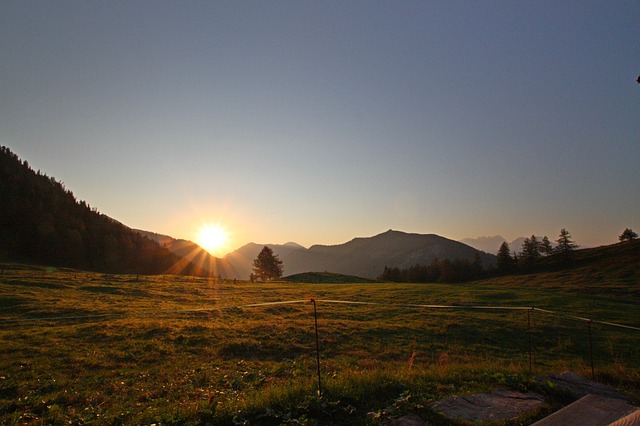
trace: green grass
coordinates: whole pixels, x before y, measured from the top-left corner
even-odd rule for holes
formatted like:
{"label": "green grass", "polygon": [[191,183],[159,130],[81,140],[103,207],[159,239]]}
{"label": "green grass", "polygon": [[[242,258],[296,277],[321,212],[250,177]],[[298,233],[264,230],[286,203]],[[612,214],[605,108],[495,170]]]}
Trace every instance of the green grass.
{"label": "green grass", "polygon": [[[447,396],[508,387],[518,389],[536,389],[535,376],[570,369],[590,376],[588,324],[543,312],[530,312],[532,327],[529,335],[527,311],[474,310],[462,308],[469,305],[530,306],[635,326],[640,316],[638,287],[620,290],[618,278],[589,284],[582,270],[503,278],[468,284],[383,284],[217,283],[195,277],[112,275],[5,264],[0,267],[0,422],[4,424],[44,423],[49,424],[244,424],[378,424],[407,413],[416,413],[433,424],[450,424],[428,408],[431,402]],[[595,367],[598,379],[627,391],[637,402],[640,398],[640,333],[596,324],[592,328]],[[322,398],[317,397],[316,357],[312,303],[246,307],[250,304],[294,300],[308,300],[313,297],[317,302],[321,355]],[[408,308],[400,304],[456,305],[457,309]],[[320,300],[343,300],[379,303],[385,305],[355,305],[328,303]],[[533,416],[542,416],[560,402],[552,394],[550,406]],[[529,371],[529,340],[532,348],[533,368]]]}
{"label": "green grass", "polygon": [[325,283],[337,284],[354,283],[373,283],[377,281],[356,276],[324,272],[307,272],[305,273],[300,273],[281,278],[282,281],[300,283],[314,283],[318,284]]}

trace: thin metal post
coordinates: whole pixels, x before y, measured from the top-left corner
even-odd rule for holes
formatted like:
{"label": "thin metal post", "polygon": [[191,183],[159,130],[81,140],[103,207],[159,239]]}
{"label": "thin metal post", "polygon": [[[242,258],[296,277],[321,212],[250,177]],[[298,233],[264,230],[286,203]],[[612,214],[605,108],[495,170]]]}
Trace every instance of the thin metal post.
{"label": "thin metal post", "polygon": [[594,367],[593,352],[592,333],[592,329],[591,324],[592,326],[592,320],[588,320],[589,340],[589,345],[590,359],[591,365],[592,379],[596,380],[595,379],[595,374]]}
{"label": "thin metal post", "polygon": [[531,374],[532,370],[532,352],[531,331],[531,319],[530,312],[531,314],[531,309],[529,309],[528,311],[527,309],[528,329],[528,345],[529,365],[529,371]]}
{"label": "thin metal post", "polygon": [[315,298],[311,298],[310,301],[313,305],[314,311],[315,333],[316,348],[317,368],[317,379],[318,387],[317,391],[318,397],[322,397],[321,377],[320,360],[319,334],[318,331],[317,310]]}

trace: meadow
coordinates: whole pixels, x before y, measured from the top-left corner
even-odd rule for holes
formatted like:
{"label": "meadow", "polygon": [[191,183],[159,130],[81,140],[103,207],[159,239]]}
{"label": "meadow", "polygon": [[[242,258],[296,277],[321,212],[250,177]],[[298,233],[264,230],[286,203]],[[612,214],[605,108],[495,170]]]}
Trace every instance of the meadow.
{"label": "meadow", "polygon": [[[597,380],[615,386],[640,402],[640,332],[577,320],[570,315],[638,327],[640,292],[617,284],[565,285],[580,280],[580,276],[538,275],[499,278],[466,284],[393,284],[385,283],[329,284],[221,282],[199,278],[176,276],[113,275],[0,263],[0,423],[9,424],[381,424],[403,414],[414,413],[434,424],[451,424],[428,406],[441,397],[502,388],[537,389],[536,376],[572,370],[590,377],[592,361]],[[511,424],[526,424],[565,403],[566,396],[552,394],[546,409]],[[318,396],[317,358],[312,298],[316,300],[320,357],[320,382],[322,397]],[[533,310],[477,309],[469,307],[533,307],[555,311],[558,315]],[[447,305],[440,309],[408,305]]]}

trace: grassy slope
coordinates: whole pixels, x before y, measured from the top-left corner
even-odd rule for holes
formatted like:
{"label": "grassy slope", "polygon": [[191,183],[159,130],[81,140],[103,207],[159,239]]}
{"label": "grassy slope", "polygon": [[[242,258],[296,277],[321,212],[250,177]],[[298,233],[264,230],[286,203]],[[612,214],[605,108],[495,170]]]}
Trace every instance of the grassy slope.
{"label": "grassy slope", "polygon": [[[407,303],[466,305],[533,306],[637,326],[640,318],[638,276],[634,269],[605,256],[605,260],[580,261],[569,271],[499,278],[461,285],[370,284],[216,283],[208,280],[169,276],[116,276],[5,265],[0,280],[0,402],[0,418],[5,424],[47,422],[123,424],[204,422],[230,424],[248,419],[263,425],[310,420],[322,423],[375,424],[407,412],[417,413],[434,424],[446,424],[445,420],[427,408],[430,402],[449,395],[488,390],[498,387],[535,388],[533,376],[568,369],[590,374],[586,324],[537,312],[532,315],[533,372],[528,369],[527,312],[519,311],[407,309],[395,306],[349,305],[318,302],[324,399],[313,397],[316,384],[312,306],[306,303],[239,308],[235,306],[263,302],[316,299],[349,300],[396,304]],[[593,330],[594,356],[598,379],[630,391],[635,398],[640,398],[640,332],[629,332],[596,325]],[[15,320],[53,317],[65,319],[9,322]]]}
{"label": "grassy slope", "polygon": [[321,283],[334,284],[359,283],[373,283],[377,281],[350,275],[325,272],[307,272],[292,275],[282,278],[282,281],[302,283],[310,283],[323,284]]}

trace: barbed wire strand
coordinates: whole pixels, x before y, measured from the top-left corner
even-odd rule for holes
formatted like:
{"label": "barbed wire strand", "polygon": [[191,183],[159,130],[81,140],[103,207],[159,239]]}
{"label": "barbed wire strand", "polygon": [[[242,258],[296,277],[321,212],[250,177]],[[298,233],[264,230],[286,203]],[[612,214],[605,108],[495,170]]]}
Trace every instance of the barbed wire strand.
{"label": "barbed wire strand", "polygon": [[476,305],[441,305],[419,304],[395,303],[374,302],[354,301],[333,300],[321,299],[316,299],[317,302],[339,304],[371,305],[380,306],[422,308],[437,309],[483,309],[506,310],[532,310],[532,307],[520,307],[498,306],[488,305],[484,306]]}
{"label": "barbed wire strand", "polygon": [[598,324],[622,328],[638,331],[640,331],[640,327],[629,326],[627,325],[609,322],[590,319],[589,318],[581,317],[563,313],[562,312],[554,311],[538,308],[533,308],[534,312],[535,311],[546,313],[571,319]]}

